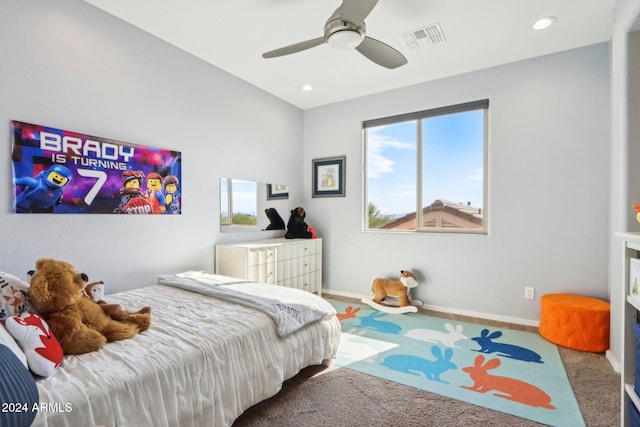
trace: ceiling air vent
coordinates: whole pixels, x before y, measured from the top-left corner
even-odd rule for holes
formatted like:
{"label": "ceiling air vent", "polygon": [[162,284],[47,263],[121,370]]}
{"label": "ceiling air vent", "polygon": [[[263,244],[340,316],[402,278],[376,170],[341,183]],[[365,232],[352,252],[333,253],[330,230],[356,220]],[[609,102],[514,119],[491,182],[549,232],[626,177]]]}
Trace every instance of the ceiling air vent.
{"label": "ceiling air vent", "polygon": [[402,39],[410,50],[418,50],[429,46],[446,43],[446,40],[440,24],[436,23],[425,27],[423,27],[401,35]]}

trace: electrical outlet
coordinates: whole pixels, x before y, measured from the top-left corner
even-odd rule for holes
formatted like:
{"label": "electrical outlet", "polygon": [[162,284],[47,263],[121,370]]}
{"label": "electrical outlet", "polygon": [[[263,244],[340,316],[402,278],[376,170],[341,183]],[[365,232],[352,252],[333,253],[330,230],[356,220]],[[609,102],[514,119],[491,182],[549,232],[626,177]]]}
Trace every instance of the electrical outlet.
{"label": "electrical outlet", "polygon": [[535,289],[532,287],[525,287],[525,291],[524,298],[527,299],[535,299]]}

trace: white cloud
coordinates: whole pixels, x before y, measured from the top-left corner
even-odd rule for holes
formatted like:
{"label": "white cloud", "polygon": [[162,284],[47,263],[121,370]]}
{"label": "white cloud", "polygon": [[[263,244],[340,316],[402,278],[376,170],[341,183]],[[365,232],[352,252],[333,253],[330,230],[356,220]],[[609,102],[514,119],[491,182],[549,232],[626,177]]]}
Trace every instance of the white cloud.
{"label": "white cloud", "polygon": [[383,151],[388,148],[400,150],[414,150],[414,145],[410,143],[399,141],[378,133],[382,128],[373,130],[369,130],[367,135],[368,153],[367,163],[368,167],[368,178],[371,179],[379,178],[384,174],[394,173],[394,169],[395,161],[383,155]]}

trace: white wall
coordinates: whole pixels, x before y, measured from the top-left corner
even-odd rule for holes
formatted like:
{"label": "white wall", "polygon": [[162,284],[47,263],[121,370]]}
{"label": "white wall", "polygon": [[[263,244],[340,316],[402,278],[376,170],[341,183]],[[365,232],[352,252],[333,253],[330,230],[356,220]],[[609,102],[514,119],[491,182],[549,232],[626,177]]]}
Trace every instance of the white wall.
{"label": "white wall", "polygon": [[[302,111],[121,21],[83,2],[71,0],[3,0],[0,15],[0,130],[1,173],[5,181],[0,187],[0,269],[23,277],[39,257],[48,256],[69,261],[95,280],[102,279],[110,292],[154,283],[157,274],[193,269],[213,270],[213,243],[222,239],[259,237],[255,235],[241,236],[219,235],[219,179],[224,176],[257,181],[290,184],[292,197],[301,197]],[[20,215],[12,213],[12,188],[10,124],[11,119],[55,127],[132,143],[174,149],[183,153],[182,185],[183,214],[179,216],[57,215]]]}
{"label": "white wall", "polygon": [[[329,291],[367,296],[372,278],[379,276],[396,277],[403,268],[418,270],[424,281],[413,295],[428,304],[454,310],[535,322],[539,317],[539,296],[546,293],[567,292],[608,299],[607,279],[609,176],[609,51],[606,43],[462,75],[305,111],[304,142],[305,189],[311,188],[311,159],[346,154],[346,198],[306,198],[307,220],[324,239],[324,286]],[[487,236],[447,234],[397,234],[362,231],[362,120],[489,98],[489,232]],[[536,300],[523,299],[525,286],[535,286]]]}

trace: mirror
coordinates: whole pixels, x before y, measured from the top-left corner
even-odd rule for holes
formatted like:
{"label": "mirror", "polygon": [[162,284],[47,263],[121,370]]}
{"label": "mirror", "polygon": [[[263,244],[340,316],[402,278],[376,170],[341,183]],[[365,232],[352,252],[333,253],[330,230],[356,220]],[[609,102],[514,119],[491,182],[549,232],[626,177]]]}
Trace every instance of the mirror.
{"label": "mirror", "polygon": [[280,184],[270,184],[236,179],[228,178],[221,178],[220,185],[220,232],[245,232],[269,230],[286,230],[286,218],[290,211],[288,186]]}

